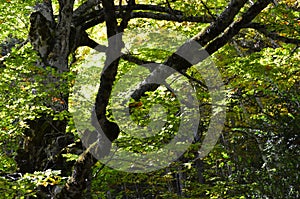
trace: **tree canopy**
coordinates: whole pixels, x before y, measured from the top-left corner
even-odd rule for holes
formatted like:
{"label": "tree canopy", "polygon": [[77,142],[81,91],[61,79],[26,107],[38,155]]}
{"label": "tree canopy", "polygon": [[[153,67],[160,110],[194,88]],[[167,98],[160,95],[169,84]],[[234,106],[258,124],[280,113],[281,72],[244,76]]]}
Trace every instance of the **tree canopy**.
{"label": "tree canopy", "polygon": [[300,3],[296,0],[186,0],[182,1],[176,0],[43,0],[35,1],[6,0],[1,3],[0,30],[0,117],[0,193],[3,198],[200,198],[300,198],[300,157],[300,69],[299,37],[300,27]]}

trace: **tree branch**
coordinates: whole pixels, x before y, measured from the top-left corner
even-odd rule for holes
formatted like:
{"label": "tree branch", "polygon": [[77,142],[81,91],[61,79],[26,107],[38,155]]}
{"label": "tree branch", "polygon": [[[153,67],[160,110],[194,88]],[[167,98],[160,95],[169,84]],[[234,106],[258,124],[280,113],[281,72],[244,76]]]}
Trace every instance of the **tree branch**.
{"label": "tree branch", "polygon": [[[244,25],[250,23],[272,0],[259,0],[249,8],[247,12],[243,14],[241,19],[231,25],[227,31],[220,37],[216,39],[215,38],[227,28],[232,22],[235,16],[247,1],[243,0],[233,0],[224,11],[217,19],[213,24],[208,27],[205,31],[196,36],[191,39],[197,42],[202,46],[212,40],[204,49],[190,49],[188,42],[181,46],[177,51],[177,53],[173,53],[164,64],[175,69],[180,72],[180,71],[184,71],[191,67],[193,64],[197,64],[205,59],[227,43],[233,36],[237,34]],[[147,84],[147,82],[151,82],[151,79],[158,75],[157,71],[153,71],[147,78],[141,86],[132,94],[132,98],[137,101],[146,91],[153,91],[157,89],[159,85],[151,84]],[[179,57],[180,52],[184,52],[192,57],[202,55],[200,60],[194,60],[194,63],[190,63],[180,56]],[[160,78],[167,78],[170,74],[166,73],[162,75],[160,71]]]}
{"label": "tree branch", "polygon": [[113,83],[114,82],[118,67],[118,62],[119,60],[118,55],[120,55],[121,50],[120,41],[117,35],[118,31],[117,20],[115,13],[115,8],[113,3],[109,0],[103,0],[102,4],[104,9],[107,32],[108,43],[109,47],[107,52],[106,50],[106,57],[105,66],[102,73],[101,78],[100,85],[96,99],[96,106],[95,108],[98,120],[101,120],[101,118],[106,118],[105,113],[106,115],[106,110],[111,92]]}
{"label": "tree branch", "polygon": [[[140,59],[139,58],[134,56],[130,54],[122,54],[121,58],[126,61],[134,63],[138,65],[143,65],[147,64],[154,63],[153,61],[148,61]],[[152,70],[154,69],[149,69]]]}
{"label": "tree branch", "polygon": [[68,59],[70,47],[69,44],[69,40],[71,29],[71,23],[72,19],[73,11],[74,0],[59,0],[59,17],[58,22],[55,33],[55,41],[52,52],[51,57],[49,54],[49,64],[63,71],[68,69]]}
{"label": "tree branch", "polygon": [[[131,12],[131,16],[127,19],[140,18],[148,18],[160,20],[165,20],[181,22],[187,21],[190,22],[210,23],[214,21],[212,17],[204,15],[205,16],[185,16],[184,13],[178,10],[171,10],[165,7],[154,5],[150,5],[138,4],[134,5],[115,6],[115,10],[118,18],[122,18],[123,14],[119,12],[122,10],[128,10],[130,7]],[[98,6],[99,7],[93,9],[88,6],[86,12],[81,11],[74,14],[72,22],[75,26],[82,26],[83,30],[87,30],[87,29],[105,21],[104,17],[104,13],[102,8]],[[154,12],[144,12],[148,10]],[[154,13],[156,12],[163,12],[161,13]],[[132,12],[136,10],[138,12]]]}
{"label": "tree branch", "polygon": [[94,9],[95,9],[96,6],[100,6],[101,0],[88,0],[82,4],[74,11],[73,18],[79,18],[87,13],[89,10]]}
{"label": "tree branch", "polygon": [[[208,28],[191,39],[197,42],[202,46],[203,46],[220,34],[231,24],[236,14],[238,14],[239,10],[243,7],[247,0],[232,0],[229,4],[225,10],[220,15],[215,22],[213,22]],[[190,54],[192,56],[196,56],[201,53],[204,60],[207,56],[203,49],[202,52],[199,52],[199,49],[189,49],[189,41],[180,47],[177,51],[170,56],[164,64],[165,65],[173,68],[180,72],[180,71],[187,69],[193,65],[180,56],[178,52],[182,52],[187,51],[186,54]],[[143,94],[147,91],[153,91],[158,88],[158,84],[150,84],[146,82],[151,82],[151,79],[158,75],[162,78],[167,78],[170,74],[166,73],[162,75],[163,71],[153,71],[134,93],[130,96],[135,100],[138,101]],[[194,64],[199,62],[202,60],[197,60]]]}
{"label": "tree branch", "polygon": [[[96,130],[91,132],[87,129],[84,136],[82,136],[82,141],[88,149],[82,156],[83,160],[77,160],[74,166],[71,181],[70,179],[59,194],[57,194],[56,198],[82,198],[83,191],[89,182],[87,179],[91,174],[91,167],[95,164],[96,160],[89,152],[92,147],[94,150],[101,149],[109,151],[99,151],[99,157],[103,157],[105,152],[109,152],[110,146],[111,143],[105,142],[106,140],[98,140],[98,134],[103,132],[110,141],[112,141],[117,138],[120,131],[118,125],[107,120],[106,115],[106,107],[107,107],[118,67],[119,56],[121,49],[119,42],[118,37],[114,37],[117,33],[117,22],[115,14],[113,1],[109,0],[103,0],[103,5],[106,23],[108,42],[109,47],[106,51],[106,57],[104,69],[102,72],[100,86],[96,97],[95,110],[92,114],[96,114],[96,117],[92,117],[92,125],[98,130],[99,122],[102,130],[99,132]],[[97,49],[97,43],[90,39],[86,44]],[[104,145],[108,145],[108,147],[103,147],[98,145],[98,142]]]}
{"label": "tree branch", "polygon": [[131,19],[136,18],[149,18],[159,20],[163,20],[181,22],[185,22],[183,21],[192,22],[210,23],[214,21],[212,17],[206,16],[188,16],[178,15],[166,14],[147,12],[133,12],[131,15]]}
{"label": "tree branch", "polygon": [[[130,20],[132,11],[133,11],[133,7],[135,4],[135,0],[128,0],[127,3],[128,4],[125,9],[125,11],[123,14],[122,9],[119,13],[121,16],[122,20],[119,27],[119,32],[123,32],[127,27]],[[120,7],[122,7],[121,4]],[[122,2],[121,0],[120,2]]]}
{"label": "tree branch", "polygon": [[212,13],[206,4],[201,0],[200,1],[203,5],[207,11],[210,16],[211,16],[214,21],[216,21],[216,18]]}
{"label": "tree branch", "polygon": [[300,44],[300,40],[298,39],[292,38],[281,36],[277,33],[276,32],[272,32],[268,31],[268,28],[264,25],[257,23],[250,23],[246,25],[245,28],[251,28],[256,30],[267,37],[268,37],[274,40],[278,40],[283,42],[285,43],[289,43],[298,45]]}
{"label": "tree branch", "polygon": [[198,42],[201,46],[205,46],[205,45],[223,32],[233,21],[235,16],[239,13],[240,9],[244,6],[247,1],[248,0],[232,0],[227,7],[221,14],[214,23],[213,23],[207,28],[205,30],[194,37],[193,40]]}
{"label": "tree branch", "polygon": [[[132,6],[132,9],[137,11],[140,10],[146,11],[146,10],[150,11],[159,12],[163,12],[171,14],[173,13],[177,15],[183,15],[183,12],[182,11],[170,9],[170,8],[157,5],[138,4],[136,4]],[[116,6],[116,10],[118,10],[121,8],[117,7]],[[123,6],[126,10],[127,5]]]}
{"label": "tree branch", "polygon": [[243,14],[241,19],[238,20],[230,26],[226,32],[220,37],[219,37],[213,41],[209,44],[207,46],[205,49],[209,54],[211,54],[215,52],[220,48],[223,46],[244,27],[248,24],[265,8],[273,1],[271,0],[258,0],[256,3],[251,6],[247,12]]}

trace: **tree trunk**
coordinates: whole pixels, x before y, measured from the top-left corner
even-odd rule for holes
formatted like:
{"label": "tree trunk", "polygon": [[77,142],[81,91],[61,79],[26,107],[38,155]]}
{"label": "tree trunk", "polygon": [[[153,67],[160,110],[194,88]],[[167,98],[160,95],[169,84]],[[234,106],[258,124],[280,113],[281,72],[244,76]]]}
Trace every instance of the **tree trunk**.
{"label": "tree trunk", "polygon": [[[30,20],[31,25],[29,35],[29,39],[33,47],[39,54],[41,58],[41,67],[49,66],[54,68],[61,73],[69,71],[68,59],[70,54],[75,51],[77,47],[86,45],[101,51],[106,50],[106,56],[105,69],[101,76],[101,81],[96,100],[95,109],[95,113],[97,117],[97,121],[92,121],[100,124],[106,136],[112,141],[117,138],[120,130],[117,125],[106,118],[106,110],[114,81],[117,73],[119,61],[118,55],[121,55],[122,42],[122,35],[114,36],[126,28],[130,18],[135,16],[130,14],[133,8],[141,9],[130,0],[128,2],[128,7],[122,15],[124,15],[118,28],[117,21],[116,7],[113,1],[109,0],[102,0],[103,10],[101,7],[101,13],[96,9],[91,13],[84,15],[84,12],[99,4],[100,0],[91,0],[87,1],[73,13],[74,0],[58,0],[59,6],[59,14],[56,21],[53,13],[51,0],[48,0],[43,3],[36,6],[36,11],[31,15]],[[65,133],[67,121],[58,121],[47,115],[40,115],[42,116],[34,121],[28,121],[29,128],[24,134],[30,139],[24,140],[24,148],[18,151],[18,155],[16,159],[21,172],[33,172],[39,170],[53,169],[62,170],[66,175],[72,173],[72,177],[64,187],[52,196],[48,193],[40,193],[39,197],[74,198],[82,198],[84,191],[89,185],[91,168],[96,161],[88,152],[84,153],[74,166],[67,164],[65,160],[58,152],[63,148],[73,142],[73,135]],[[222,14],[216,18],[206,30],[195,36],[192,40],[204,46],[204,50],[208,52],[207,56],[213,53],[223,46],[235,35],[243,28],[247,26],[272,0],[259,0],[254,4],[243,14],[239,20],[234,21],[235,18],[247,1],[248,0],[232,0]],[[102,47],[89,38],[85,30],[94,25],[100,22],[106,21],[107,35],[109,39],[108,48]],[[193,65],[174,53],[173,55],[168,58],[165,64],[179,71],[186,70]],[[131,96],[137,100],[147,91],[155,90],[158,86],[147,84],[142,86]],[[60,96],[51,96],[60,98],[66,105],[63,107],[59,107],[56,111],[61,111],[68,110],[68,101],[69,93],[61,93]],[[179,51],[183,49],[192,56],[203,52],[203,49],[193,51],[184,45],[177,50]],[[201,174],[203,167],[200,161],[196,163]],[[158,12],[164,7],[152,6],[146,8],[152,8],[159,9],[153,11]],[[178,189],[178,195],[181,195],[181,184]],[[149,77],[154,76],[156,71],[154,70]],[[98,132],[85,132],[93,135]],[[179,185],[182,177],[178,177]],[[199,181],[204,181],[201,175]],[[59,78],[53,81],[61,81]],[[203,60],[197,60],[198,63]],[[66,83],[67,79],[62,81]]]}

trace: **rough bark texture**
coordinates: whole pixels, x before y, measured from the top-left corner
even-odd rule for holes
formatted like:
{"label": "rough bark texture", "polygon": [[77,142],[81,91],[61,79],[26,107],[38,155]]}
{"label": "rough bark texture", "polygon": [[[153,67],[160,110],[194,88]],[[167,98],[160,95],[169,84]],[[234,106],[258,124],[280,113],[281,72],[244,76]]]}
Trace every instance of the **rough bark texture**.
{"label": "rough bark texture", "polygon": [[[32,173],[35,171],[43,171],[47,169],[55,167],[55,169],[62,170],[62,172],[69,172],[68,170],[72,165],[65,163],[63,158],[61,156],[60,151],[65,147],[70,144],[74,142],[74,138],[73,134],[65,134],[66,121],[55,121],[50,117],[45,116],[40,118],[33,121],[29,121],[30,129],[27,129],[24,133],[28,140],[25,140],[23,144],[26,146],[22,149],[18,149],[18,154],[16,160],[20,168],[20,173]],[[55,128],[52,127],[55,126]]]}
{"label": "rough bark texture", "polygon": [[[205,56],[204,50],[211,54],[215,52],[223,46],[243,28],[253,28],[269,37],[290,43],[299,44],[299,40],[282,37],[277,34],[268,32],[266,27],[251,22],[272,0],[258,0],[234,22],[235,18],[248,0],[232,0],[218,17],[208,16],[187,16],[179,10],[174,10],[167,6],[136,4],[134,0],[127,1],[128,4],[115,6],[112,0],[87,0],[73,12],[74,0],[59,0],[59,17],[55,19],[53,13],[51,0],[49,0],[36,6],[36,10],[31,14],[30,21],[31,25],[29,33],[29,39],[33,47],[39,54],[42,60],[41,66],[51,66],[62,72],[70,70],[68,60],[70,53],[74,52],[79,46],[88,46],[106,54],[105,68],[101,76],[101,81],[95,105],[96,123],[100,123],[103,131],[110,141],[116,140],[120,131],[117,124],[108,121],[105,114],[117,72],[120,56],[124,59],[137,63],[148,63],[131,55],[121,55],[121,49],[123,48],[122,35],[114,36],[126,28],[131,18],[148,18],[160,20],[180,21],[189,21],[205,23],[212,23],[204,30],[191,39],[197,42],[205,49],[188,49],[189,42],[180,47],[178,51],[187,50],[192,55],[201,53]],[[65,133],[66,121],[54,121],[50,116],[42,115],[40,119],[29,121],[30,129],[25,132],[28,139],[25,148],[18,151],[18,155],[16,159],[22,173],[40,170],[53,169],[63,170],[64,174],[72,175],[66,186],[51,195],[45,190],[40,191],[39,198],[84,198],[84,192],[90,185],[92,165],[97,161],[86,151],[74,165],[67,164],[59,153],[62,148],[73,142],[73,136]],[[100,45],[89,37],[85,30],[106,21],[108,43],[108,47]],[[196,60],[194,64],[173,53],[164,64],[182,72],[201,60]],[[133,98],[137,100],[147,91],[155,90],[158,85],[144,84],[133,94]],[[205,182],[201,174],[203,167],[201,161],[197,161],[195,164],[199,171],[199,182]],[[180,196],[180,181],[183,176],[179,176],[176,186]],[[87,132],[90,138],[97,137],[97,132]],[[68,104],[68,93],[64,93],[62,99]],[[158,71],[154,70],[150,76],[154,76]],[[117,18],[122,20],[118,27]]]}
{"label": "rough bark texture", "polygon": [[[107,120],[105,114],[112,88],[114,82],[118,67],[119,57],[121,50],[121,46],[120,44],[121,38],[119,37],[110,38],[117,34],[117,22],[114,9],[115,9],[113,2],[109,0],[103,0],[102,4],[103,4],[104,11],[108,37],[109,39],[108,46],[106,53],[106,58],[104,70],[101,75],[101,81],[96,100],[95,110],[97,121],[91,121],[95,123],[94,126],[99,122],[102,129],[104,133],[109,139],[111,141],[115,140],[118,136],[120,130],[116,124]],[[83,160],[78,160],[74,166],[72,177],[66,185],[61,192],[56,195],[55,198],[67,199],[68,198],[83,198],[83,191],[87,188],[87,184],[90,179],[88,179],[91,174],[91,170],[96,161],[96,159],[89,154],[84,154],[81,159]],[[90,137],[97,138],[97,132],[89,132],[85,132],[87,139]],[[89,144],[93,143],[94,139],[91,142],[87,141]],[[101,146],[95,146],[98,148],[101,150]]]}

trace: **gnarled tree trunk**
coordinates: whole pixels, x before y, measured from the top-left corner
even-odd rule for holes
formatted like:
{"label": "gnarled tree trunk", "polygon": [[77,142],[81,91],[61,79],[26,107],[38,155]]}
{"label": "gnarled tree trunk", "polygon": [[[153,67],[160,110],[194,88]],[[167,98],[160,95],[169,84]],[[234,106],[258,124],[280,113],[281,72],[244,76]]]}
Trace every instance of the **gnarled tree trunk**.
{"label": "gnarled tree trunk", "polygon": [[[88,46],[102,52],[106,51],[105,71],[101,74],[101,81],[95,105],[95,113],[98,121],[106,135],[111,142],[117,138],[120,130],[115,123],[108,121],[105,115],[113,84],[118,68],[119,58],[112,61],[115,55],[121,55],[122,41],[121,35],[109,40],[107,48],[98,44],[89,38],[85,30],[102,22],[106,22],[108,38],[112,37],[126,28],[129,20],[138,17],[167,20],[211,23],[206,30],[191,39],[203,46],[205,51],[211,54],[215,52],[224,45],[243,28],[254,27],[251,22],[272,0],[257,0],[238,20],[234,21],[236,16],[245,5],[248,0],[232,0],[225,9],[217,18],[207,17],[185,17],[184,13],[169,8],[156,5],[148,5],[136,4],[134,0],[128,0],[126,6],[115,6],[112,0],[87,0],[73,12],[74,0],[59,0],[59,14],[56,19],[53,14],[51,0],[45,0],[43,4],[38,4],[35,11],[30,18],[31,25],[29,35],[30,42],[41,58],[41,66],[50,66],[62,73],[69,70],[69,56],[80,46]],[[89,184],[92,167],[96,161],[90,154],[86,153],[73,165],[69,164],[60,156],[52,158],[61,149],[73,142],[73,135],[65,133],[67,122],[54,120],[45,114],[39,119],[29,122],[30,129],[25,132],[30,138],[27,149],[20,149],[17,159],[21,172],[32,172],[38,170],[59,169],[72,176],[66,185],[61,189],[56,189],[55,193],[40,193],[41,198],[82,198],[83,193]],[[167,60],[165,64],[181,72],[190,68],[191,64],[174,53]],[[155,90],[157,85],[144,84],[131,96],[137,101],[146,91]],[[67,105],[58,111],[68,110],[68,93],[63,93],[59,97]],[[141,61],[128,54],[121,57],[137,63]],[[120,25],[117,24],[117,17],[122,19]],[[188,50],[184,44],[179,50]],[[189,54],[201,53],[199,49]],[[143,10],[154,12],[132,12]],[[149,77],[155,76],[155,69]],[[202,169],[200,162],[198,167]],[[92,134],[96,132],[85,132]],[[201,177],[200,181],[204,181]]]}

